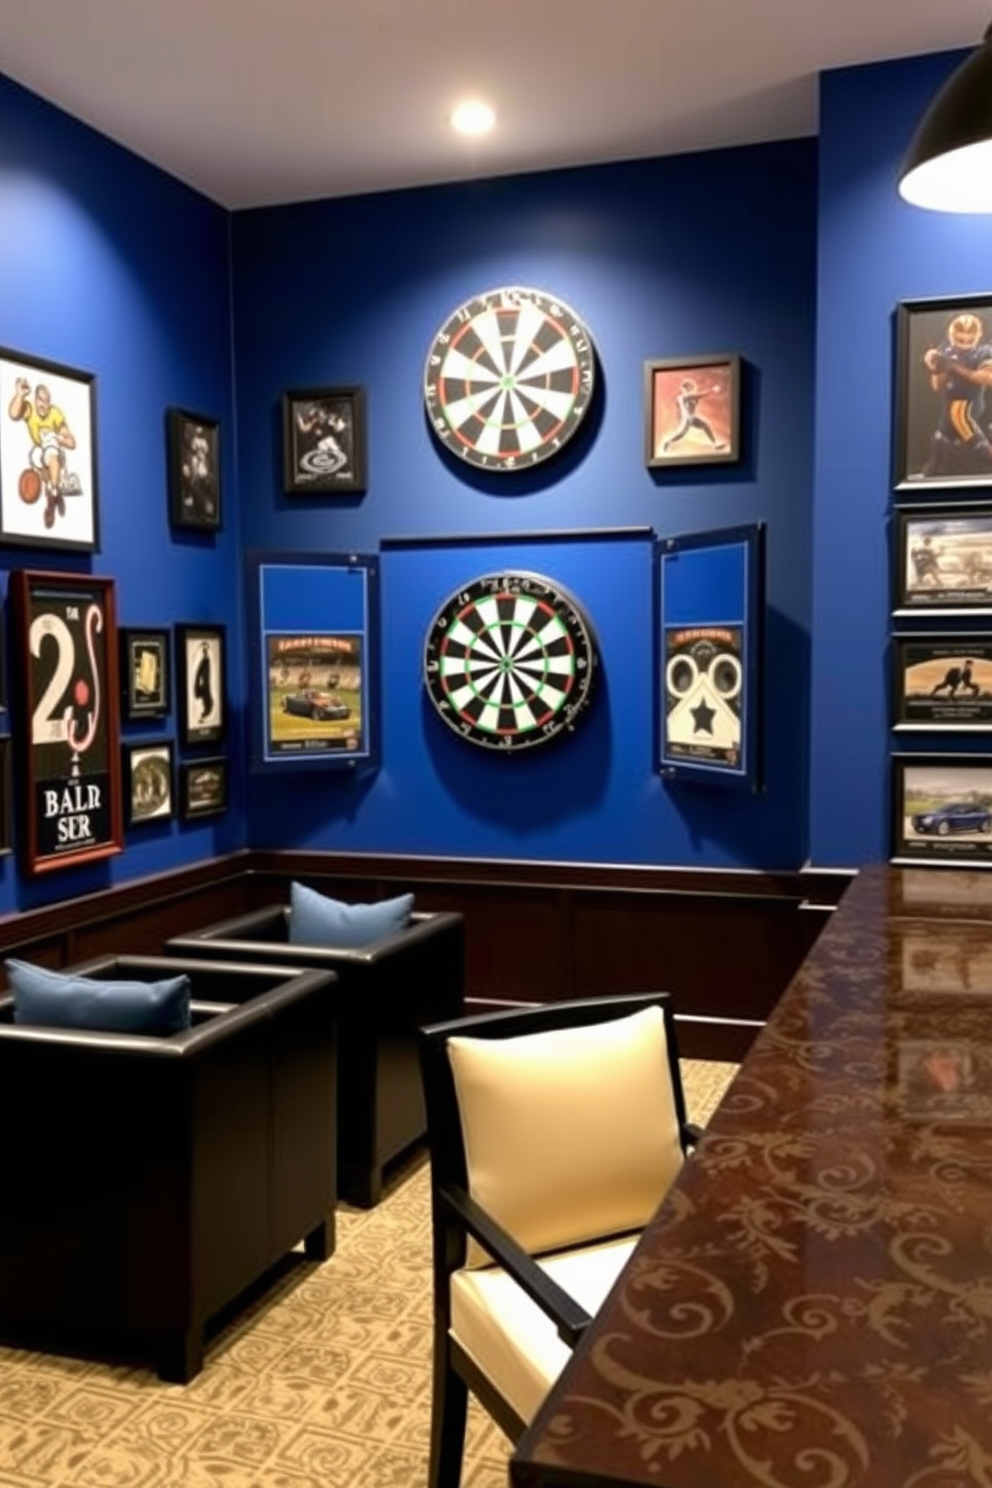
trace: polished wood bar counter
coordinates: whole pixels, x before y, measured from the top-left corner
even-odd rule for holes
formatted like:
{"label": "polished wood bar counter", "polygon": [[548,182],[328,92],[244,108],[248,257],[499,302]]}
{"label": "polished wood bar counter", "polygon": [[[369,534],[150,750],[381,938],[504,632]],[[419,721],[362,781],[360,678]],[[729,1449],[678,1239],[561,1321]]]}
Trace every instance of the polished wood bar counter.
{"label": "polished wood bar counter", "polygon": [[510,1461],[514,1488],[640,1485],[671,1488],[992,1488],[992,875],[979,870],[878,868],[861,871],[749,1053],[700,1144],[639,1244],[617,1285]]}

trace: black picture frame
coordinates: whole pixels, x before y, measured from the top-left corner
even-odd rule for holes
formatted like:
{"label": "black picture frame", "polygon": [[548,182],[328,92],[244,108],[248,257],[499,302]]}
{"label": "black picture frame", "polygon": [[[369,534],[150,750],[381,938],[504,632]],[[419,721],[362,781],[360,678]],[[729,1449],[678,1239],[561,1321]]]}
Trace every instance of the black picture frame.
{"label": "black picture frame", "polygon": [[[100,548],[96,415],[96,379],[92,373],[7,348],[0,348],[0,541],[8,545],[92,553]],[[33,420],[42,405],[46,411],[37,426]]]}
{"label": "black picture frame", "polygon": [[171,408],[166,410],[169,520],[174,528],[213,532],[220,531],[222,524],[222,493],[220,447],[220,425],[218,419],[180,408]]}
{"label": "black picture frame", "polygon": [[898,865],[936,864],[992,867],[992,756],[957,753],[901,754],[891,756],[891,861]]}
{"label": "black picture frame", "polygon": [[122,769],[126,823],[129,828],[172,820],[175,813],[174,761],[174,744],[170,738],[152,741],[127,742],[122,745]]}
{"label": "black picture frame", "polygon": [[644,366],[644,414],[645,462],[649,469],[736,464],[741,458],[740,406],[741,360],[736,352],[648,360]]}
{"label": "black picture frame", "polygon": [[196,760],[182,761],[179,768],[179,808],[181,819],[188,822],[222,814],[229,808],[229,773],[228,760],[224,755]]}
{"label": "black picture frame", "polygon": [[128,721],[167,717],[171,709],[172,667],[170,634],[167,628],[123,627],[119,632],[122,717]]}
{"label": "black picture frame", "polygon": [[14,829],[13,814],[13,741],[10,733],[1,733],[0,738],[0,857],[10,855],[13,851],[13,833]]}
{"label": "black picture frame", "polygon": [[924,730],[942,732],[992,732],[992,637],[958,633],[895,633],[891,641],[892,675],[892,727],[896,730]]}
{"label": "black picture frame", "polygon": [[921,614],[992,614],[992,505],[975,503],[952,506],[900,506],[893,512],[893,607],[896,615]]}
{"label": "black picture frame", "polygon": [[222,624],[184,622],[174,626],[176,674],[176,697],[179,739],[183,748],[217,743],[225,738],[227,729],[226,627]]}
{"label": "black picture frame", "polygon": [[288,390],[283,397],[283,464],[285,493],[293,496],[363,494],[367,486],[366,391],[360,384]]}
{"label": "black picture frame", "polygon": [[[992,389],[971,379],[976,372],[987,372],[992,379],[992,294],[967,294],[907,301],[898,304],[895,317],[896,367],[893,424],[893,482],[896,492],[931,492],[992,485]],[[956,345],[958,327],[977,338],[972,346]]]}

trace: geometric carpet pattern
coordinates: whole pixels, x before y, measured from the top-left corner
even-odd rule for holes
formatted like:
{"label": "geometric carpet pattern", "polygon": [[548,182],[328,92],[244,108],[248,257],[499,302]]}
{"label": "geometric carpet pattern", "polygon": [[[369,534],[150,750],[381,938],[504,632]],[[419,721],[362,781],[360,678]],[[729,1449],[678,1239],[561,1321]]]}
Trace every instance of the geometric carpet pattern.
{"label": "geometric carpet pattern", "polygon": [[[417,1488],[425,1482],[430,1408],[431,1300],[431,1242],[427,1162],[421,1153],[391,1178],[382,1203],[370,1212],[338,1207],[336,1254],[318,1266],[295,1251],[261,1289],[225,1318],[208,1340],[204,1370],[187,1386],[164,1384],[149,1368],[0,1348],[0,1488]],[[473,1403],[462,1488],[505,1488],[508,1442]],[[690,1119],[703,1125],[735,1072],[731,1064],[682,1061]]]}

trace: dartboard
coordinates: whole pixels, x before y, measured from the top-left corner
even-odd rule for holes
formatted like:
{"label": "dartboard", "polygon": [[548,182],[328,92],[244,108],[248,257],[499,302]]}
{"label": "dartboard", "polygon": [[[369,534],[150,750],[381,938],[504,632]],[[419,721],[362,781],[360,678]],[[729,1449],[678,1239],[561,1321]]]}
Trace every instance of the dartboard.
{"label": "dartboard", "polygon": [[598,660],[593,632],[576,601],[567,592],[539,575],[523,572],[501,573],[473,579],[444,602],[430,625],[424,654],[424,675],[429,696],[440,717],[454,731],[471,743],[490,749],[509,751],[542,745],[572,732],[590,702]]}
{"label": "dartboard", "polygon": [[576,313],[556,297],[531,288],[511,287],[492,290],[468,300],[451,313],[433,340],[425,366],[425,402],[434,433],[445,446],[474,466],[499,471],[527,468],[557,453],[576,430],[587,410],[593,393],[595,361],[591,337]]}

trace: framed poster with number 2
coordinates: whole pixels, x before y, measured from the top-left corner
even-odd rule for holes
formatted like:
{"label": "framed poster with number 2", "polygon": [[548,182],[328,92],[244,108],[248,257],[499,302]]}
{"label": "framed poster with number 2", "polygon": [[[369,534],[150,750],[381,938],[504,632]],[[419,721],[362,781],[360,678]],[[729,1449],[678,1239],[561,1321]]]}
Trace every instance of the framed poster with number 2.
{"label": "framed poster with number 2", "polygon": [[21,725],[22,775],[26,786],[23,843],[24,870],[35,874],[109,856],[123,850],[120,774],[117,637],[113,580],[84,575],[20,570],[11,573],[10,589],[16,632]]}

